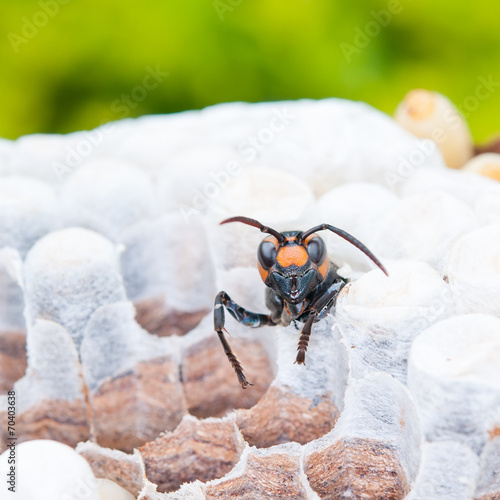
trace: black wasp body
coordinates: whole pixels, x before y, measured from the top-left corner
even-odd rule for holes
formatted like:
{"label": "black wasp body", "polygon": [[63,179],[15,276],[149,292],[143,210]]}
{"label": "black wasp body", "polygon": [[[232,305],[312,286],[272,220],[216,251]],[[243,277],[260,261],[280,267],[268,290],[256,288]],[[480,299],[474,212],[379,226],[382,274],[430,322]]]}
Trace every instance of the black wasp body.
{"label": "black wasp body", "polygon": [[323,224],[303,232],[299,231],[279,232],[263,225],[256,220],[244,217],[233,217],[220,223],[240,222],[253,226],[270,235],[261,242],[258,249],[258,266],[260,275],[266,286],[266,305],[271,313],[267,315],[250,312],[239,306],[222,290],[215,299],[214,326],[228,358],[235,371],[242,388],[252,385],[246,379],[240,363],[232,351],[223,333],[225,321],[224,306],[237,321],[246,326],[253,327],[280,325],[288,326],[293,320],[304,323],[298,343],[296,362],[303,365],[313,323],[325,317],[334,305],[338,294],[348,281],[337,274],[337,267],[329,261],[325,243],[315,232],[329,230],[345,239],[362,251],[387,275],[387,271],[371,251],[358,240],[344,231],[328,224]]}

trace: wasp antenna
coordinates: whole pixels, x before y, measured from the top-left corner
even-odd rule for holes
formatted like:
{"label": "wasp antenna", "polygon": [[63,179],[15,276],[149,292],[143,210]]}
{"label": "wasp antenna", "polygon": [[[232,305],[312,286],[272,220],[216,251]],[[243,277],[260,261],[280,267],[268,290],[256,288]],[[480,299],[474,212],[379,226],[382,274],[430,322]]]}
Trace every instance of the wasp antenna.
{"label": "wasp antenna", "polygon": [[257,220],[246,217],[240,216],[236,216],[223,220],[220,225],[233,222],[241,222],[248,225],[258,228],[261,232],[265,233],[270,234],[275,237],[276,237],[279,243],[283,243],[285,241],[285,237],[277,231],[262,224]]}
{"label": "wasp antenna", "polygon": [[324,230],[328,230],[338,235],[343,238],[354,246],[360,250],[366,255],[383,271],[386,276],[389,276],[388,272],[382,264],[368,248],[362,243],[353,236],[348,233],[347,232],[328,224],[323,224],[312,228],[302,233],[297,237],[302,244],[306,239],[307,237],[316,232]]}

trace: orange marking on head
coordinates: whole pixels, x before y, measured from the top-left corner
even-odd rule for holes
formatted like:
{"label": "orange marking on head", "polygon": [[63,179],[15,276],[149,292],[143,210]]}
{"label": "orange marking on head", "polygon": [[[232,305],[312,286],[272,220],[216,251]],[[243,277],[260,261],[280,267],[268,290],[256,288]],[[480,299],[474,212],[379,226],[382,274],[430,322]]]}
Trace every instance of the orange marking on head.
{"label": "orange marking on head", "polygon": [[265,284],[267,278],[269,274],[269,272],[264,269],[260,264],[259,262],[258,264],[258,270],[262,280]]}
{"label": "orange marking on head", "polygon": [[306,264],[309,258],[308,254],[306,250],[303,246],[299,245],[291,245],[282,247],[278,250],[277,259],[276,259],[279,264],[284,267],[287,267],[291,265],[295,265],[300,267]]}
{"label": "orange marking on head", "polygon": [[323,280],[326,276],[329,269],[329,262],[328,255],[327,255],[323,262],[318,266],[318,270],[323,278]]}
{"label": "orange marking on head", "polygon": [[273,243],[276,247],[277,249],[278,245],[278,241],[274,236],[270,235],[266,237],[265,237],[263,241],[269,241]]}

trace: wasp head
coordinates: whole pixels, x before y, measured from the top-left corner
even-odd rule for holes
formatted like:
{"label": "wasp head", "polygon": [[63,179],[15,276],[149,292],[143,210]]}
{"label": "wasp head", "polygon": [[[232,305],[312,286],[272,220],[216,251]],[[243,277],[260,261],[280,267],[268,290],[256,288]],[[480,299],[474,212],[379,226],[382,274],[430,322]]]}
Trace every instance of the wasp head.
{"label": "wasp head", "polygon": [[318,236],[315,232],[327,229],[339,235],[364,252],[387,276],[387,271],[374,255],[358,240],[344,231],[327,224],[317,226],[304,232],[292,231],[281,233],[260,223],[256,220],[245,217],[234,217],[223,221],[220,223],[241,222],[258,228],[261,232],[270,234],[260,244],[258,250],[258,264],[260,276],[266,285],[272,289],[289,304],[300,304],[307,296],[327,275],[330,265],[325,244],[322,238]]}
{"label": "wasp head", "polygon": [[312,235],[306,240],[300,240],[301,232],[294,231],[281,233],[283,237],[279,242],[275,236],[268,236],[260,244],[258,250],[258,266],[261,277],[265,284],[271,288],[286,301],[292,304],[297,304],[303,301],[308,294],[325,278],[329,268],[329,263],[325,245],[322,239],[316,235]]}

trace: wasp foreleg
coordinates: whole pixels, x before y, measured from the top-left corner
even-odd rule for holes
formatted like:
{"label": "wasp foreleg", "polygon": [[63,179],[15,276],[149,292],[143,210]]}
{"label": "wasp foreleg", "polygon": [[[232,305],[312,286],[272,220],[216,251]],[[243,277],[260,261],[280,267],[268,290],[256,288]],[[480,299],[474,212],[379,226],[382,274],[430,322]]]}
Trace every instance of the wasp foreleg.
{"label": "wasp foreleg", "polygon": [[308,309],[308,316],[306,320],[300,336],[297,351],[296,363],[301,364],[305,364],[305,354],[307,350],[313,323],[317,320],[324,317],[334,304],[338,294],[345,284],[344,282],[339,280],[331,285]]}
{"label": "wasp foreleg", "polygon": [[243,325],[255,328],[257,327],[276,324],[269,315],[265,315],[251,312],[246,310],[237,304],[228,296],[226,292],[222,291],[216,296],[214,308],[214,328],[217,333],[223,347],[225,353],[228,359],[236,373],[239,382],[243,389],[252,384],[248,382],[244,374],[241,364],[233,352],[223,333],[225,322],[224,306],[234,318]]}
{"label": "wasp foreleg", "polygon": [[312,325],[317,314],[317,312],[311,312],[308,317],[305,323],[300,336],[297,350],[298,350],[296,359],[296,363],[301,364],[305,364],[305,354],[307,350],[309,339],[311,333]]}

